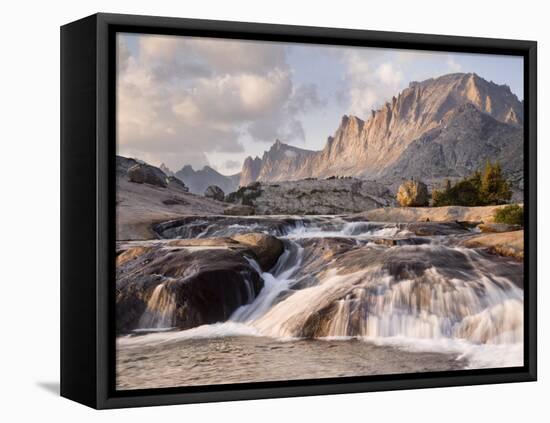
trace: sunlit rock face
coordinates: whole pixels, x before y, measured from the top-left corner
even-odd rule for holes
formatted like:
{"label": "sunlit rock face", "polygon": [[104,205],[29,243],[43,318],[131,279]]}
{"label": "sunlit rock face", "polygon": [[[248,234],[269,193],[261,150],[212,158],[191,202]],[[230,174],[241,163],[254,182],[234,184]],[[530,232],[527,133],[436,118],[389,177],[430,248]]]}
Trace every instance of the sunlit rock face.
{"label": "sunlit rock face", "polygon": [[[455,73],[420,82],[413,82],[407,88],[364,119],[354,116],[343,116],[339,126],[333,135],[329,137],[323,149],[315,152],[296,148],[278,141],[260,158],[246,158],[240,180],[241,186],[257,180],[266,181],[296,180],[310,177],[355,176],[373,179],[396,175],[396,163],[402,168],[413,153],[408,148],[411,144],[421,139],[426,143],[436,144],[438,154],[449,160],[441,162],[422,161],[424,173],[430,174],[433,166],[443,166],[446,170],[453,169],[453,165],[458,165],[457,176],[476,167],[479,161],[500,159],[504,170],[515,173],[517,154],[522,143],[523,105],[507,86],[489,82],[475,74]],[[446,136],[457,135],[464,132],[467,137],[456,147],[437,139],[436,135]],[[506,140],[491,147],[491,140],[507,133]],[[481,152],[475,147],[484,144],[486,148]],[[452,161],[453,154],[458,156],[457,163]]]}
{"label": "sunlit rock face", "polygon": [[249,157],[245,160],[241,174],[240,185],[245,186],[257,180],[268,181],[279,181],[283,180],[294,179],[294,175],[300,175],[302,168],[309,158],[315,155],[316,152],[295,147],[283,143],[277,139],[270,149],[264,153],[261,159],[257,157],[255,158]]}

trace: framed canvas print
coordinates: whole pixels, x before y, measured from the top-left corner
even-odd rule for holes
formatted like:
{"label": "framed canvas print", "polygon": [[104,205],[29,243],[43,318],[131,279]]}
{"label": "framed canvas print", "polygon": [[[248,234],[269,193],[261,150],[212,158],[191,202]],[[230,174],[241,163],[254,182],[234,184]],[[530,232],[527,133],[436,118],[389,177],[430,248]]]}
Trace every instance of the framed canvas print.
{"label": "framed canvas print", "polygon": [[120,15],[97,14],[61,27],[61,219],[62,223],[61,330],[61,392],[66,397],[96,408],[104,408],[525,381],[536,380],[536,42]]}

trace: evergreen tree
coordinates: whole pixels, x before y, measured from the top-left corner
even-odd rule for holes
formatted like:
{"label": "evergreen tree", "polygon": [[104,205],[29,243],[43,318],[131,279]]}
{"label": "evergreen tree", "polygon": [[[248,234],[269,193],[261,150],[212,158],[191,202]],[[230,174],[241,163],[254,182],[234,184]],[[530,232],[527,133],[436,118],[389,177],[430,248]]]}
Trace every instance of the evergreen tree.
{"label": "evergreen tree", "polygon": [[503,176],[500,164],[496,161],[493,165],[490,161],[487,161],[485,167],[481,180],[480,191],[480,198],[483,203],[489,205],[503,204],[511,199],[512,194],[509,185]]}

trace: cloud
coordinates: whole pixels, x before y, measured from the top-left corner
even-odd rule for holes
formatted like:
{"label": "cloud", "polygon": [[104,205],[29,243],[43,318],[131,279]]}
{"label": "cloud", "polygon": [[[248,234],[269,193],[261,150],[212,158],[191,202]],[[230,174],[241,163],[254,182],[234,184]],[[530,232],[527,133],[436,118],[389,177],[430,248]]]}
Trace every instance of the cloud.
{"label": "cloud", "polygon": [[321,104],[314,84],[298,85],[293,82],[291,70],[286,60],[286,47],[281,44],[183,37],[140,35],[134,51],[130,51],[124,37],[119,35],[118,53],[117,118],[118,144],[121,155],[130,152],[141,158],[147,155],[154,164],[165,162],[169,167],[178,168],[192,160],[201,161],[210,153],[238,153],[244,151],[243,139],[264,142],[273,142],[275,138],[303,140],[305,136],[299,116],[309,109]]}
{"label": "cloud", "polygon": [[224,169],[233,170],[240,170],[242,165],[240,161],[236,160],[228,160],[223,163],[223,167]]}
{"label": "cloud", "polygon": [[117,69],[119,69],[119,71],[123,71],[127,68],[130,57],[130,52],[127,45],[126,40],[123,38],[119,38],[118,42],[117,61]]}
{"label": "cloud", "polygon": [[462,70],[462,66],[458,63],[456,61],[454,57],[452,56],[448,56],[446,63],[450,71],[455,72],[459,72]]}
{"label": "cloud", "polygon": [[345,51],[341,57],[345,65],[344,84],[344,96],[348,101],[349,113],[363,117],[368,116],[370,110],[378,108],[386,101],[396,94],[403,80],[403,73],[385,54],[384,50],[364,49],[355,49]]}
{"label": "cloud", "polygon": [[401,71],[397,70],[392,63],[386,62],[379,65],[376,71],[376,75],[383,84],[394,87],[398,87],[403,79],[403,75]]}
{"label": "cloud", "polygon": [[326,105],[325,101],[321,100],[318,94],[316,85],[312,84],[303,84],[294,88],[284,104],[273,114],[267,115],[252,122],[247,129],[250,136],[255,140],[260,141],[271,142],[276,139],[284,140],[285,142],[294,141],[299,141],[303,142],[305,139],[305,131],[299,118],[311,110]]}
{"label": "cloud", "polygon": [[460,72],[462,68],[455,55],[425,51],[407,50],[373,49],[351,49],[344,51],[340,54],[340,59],[344,65],[344,85],[339,95],[341,102],[347,103],[348,112],[363,117],[368,117],[370,110],[379,108],[406,87],[409,81],[416,80],[422,80],[453,72]]}
{"label": "cloud", "polygon": [[197,80],[192,90],[182,92],[179,97],[180,101],[173,105],[173,111],[183,119],[189,122],[228,124],[260,118],[274,112],[288,101],[292,88],[289,72],[277,69],[262,75],[247,73],[221,75]]}

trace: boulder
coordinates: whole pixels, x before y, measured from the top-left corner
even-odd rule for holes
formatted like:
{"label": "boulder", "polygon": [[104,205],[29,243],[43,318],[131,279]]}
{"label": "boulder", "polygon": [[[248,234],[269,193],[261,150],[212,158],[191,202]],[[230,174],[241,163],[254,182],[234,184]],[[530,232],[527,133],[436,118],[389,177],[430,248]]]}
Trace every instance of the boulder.
{"label": "boulder", "polygon": [[153,166],[148,165],[143,163],[137,163],[128,169],[127,173],[130,181],[136,183],[144,184],[144,183],[161,187],[166,188],[168,183],[166,175],[159,169]]}
{"label": "boulder", "polygon": [[224,191],[219,187],[215,185],[212,185],[208,186],[204,193],[204,197],[211,198],[218,201],[224,201],[225,195]]}
{"label": "boulder", "polygon": [[224,209],[224,215],[243,216],[247,216],[254,215],[255,211],[254,207],[250,206],[242,205],[238,205],[230,207]]}
{"label": "boulder", "polygon": [[397,200],[400,206],[405,207],[418,207],[427,206],[429,203],[429,197],[427,185],[422,182],[414,180],[409,180],[404,183],[399,187],[397,195]]}
{"label": "boulder", "polygon": [[167,179],[169,185],[172,185],[177,187],[185,192],[189,192],[189,188],[187,187],[183,181],[178,178],[174,176],[168,176]]}
{"label": "boulder", "polygon": [[128,171],[130,168],[138,163],[135,159],[123,157],[124,156],[118,156],[117,154],[116,159],[116,172],[117,176],[126,176]]}
{"label": "boulder", "polygon": [[248,233],[246,234],[232,236],[234,240],[249,247],[257,258],[257,262],[264,271],[270,270],[277,262],[279,258],[284,251],[284,245],[282,241],[273,236],[261,233]]}

